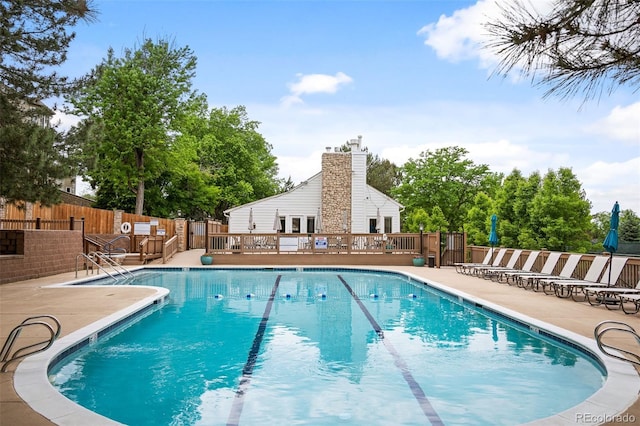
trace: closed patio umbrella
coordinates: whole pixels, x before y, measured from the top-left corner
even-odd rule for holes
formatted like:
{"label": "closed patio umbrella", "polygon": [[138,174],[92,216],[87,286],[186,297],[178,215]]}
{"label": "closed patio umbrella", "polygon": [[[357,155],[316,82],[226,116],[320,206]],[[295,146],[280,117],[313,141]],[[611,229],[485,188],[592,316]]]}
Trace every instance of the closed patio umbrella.
{"label": "closed patio umbrella", "polygon": [[493,256],[494,246],[498,244],[497,225],[497,217],[494,213],[491,217],[491,228],[489,236],[489,243],[491,246],[491,264],[493,261]]}
{"label": "closed patio umbrella", "polygon": [[611,257],[609,269],[609,277],[607,283],[609,285],[611,285],[611,262],[613,255],[617,250],[618,246],[618,236],[619,216],[620,208],[618,202],[616,201],[613,207],[611,216],[610,221],[610,229],[603,243],[603,247],[609,252]]}
{"label": "closed patio umbrella", "polygon": [[322,209],[318,208],[317,213],[315,225],[315,232],[317,233],[321,233],[322,231],[322,223],[321,210]]}
{"label": "closed patio umbrella", "polygon": [[251,233],[254,228],[253,212],[251,207],[249,214],[249,219],[248,228],[250,232]]}
{"label": "closed patio umbrella", "polygon": [[279,212],[277,208],[275,215],[274,223],[273,228],[276,232],[278,232],[282,231],[280,219],[279,214]]}
{"label": "closed patio umbrella", "polygon": [[383,225],[383,221],[380,210],[378,207],[377,211],[376,226],[376,230],[377,230],[379,234],[381,230]]}

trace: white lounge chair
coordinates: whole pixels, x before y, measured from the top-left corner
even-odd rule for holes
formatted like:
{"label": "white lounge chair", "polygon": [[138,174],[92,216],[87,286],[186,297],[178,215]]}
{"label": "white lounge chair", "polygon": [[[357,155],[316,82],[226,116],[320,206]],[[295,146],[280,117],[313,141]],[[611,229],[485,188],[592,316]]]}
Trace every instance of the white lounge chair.
{"label": "white lounge chair", "polygon": [[[596,306],[604,303],[608,309],[612,305],[616,306],[616,309],[620,308],[621,298],[620,296],[625,295],[631,296],[636,295],[640,295],[640,279],[635,288],[603,286],[591,287],[586,287],[582,290],[584,291],[586,300],[592,305]],[[621,271],[627,258],[617,258],[622,265],[620,268]],[[612,270],[612,277],[611,281],[614,285],[617,280],[613,281],[614,270]],[[618,277],[621,273],[617,273]]]}
{"label": "white lounge chair", "polygon": [[[635,292],[631,294],[625,293],[616,295],[620,300],[620,306],[625,314],[637,314],[640,310],[640,292]],[[632,303],[634,307],[633,310],[627,310],[627,303]],[[640,286],[640,280],[638,284]]]}
{"label": "white lounge chair", "polygon": [[481,267],[476,267],[474,272],[475,274],[484,277],[482,278],[487,278],[487,274],[491,274],[493,271],[506,270],[515,270],[515,265],[519,259],[522,252],[522,250],[518,249],[514,250],[508,262],[504,267],[489,265]]}
{"label": "white lounge chair", "polygon": [[471,267],[485,265],[489,266],[493,255],[493,250],[491,250],[486,253],[485,257],[482,262],[483,263],[463,263],[465,262],[458,263],[454,263],[455,268],[458,273],[466,273],[466,271],[465,271],[467,267]]}
{"label": "white lounge chair", "polygon": [[515,283],[520,287],[524,288],[523,283],[528,281],[524,281],[531,277],[542,276],[551,276],[553,272],[562,253],[558,252],[551,252],[548,257],[543,266],[540,272],[532,272],[520,271],[505,273],[506,278],[508,283]]}
{"label": "white lounge chair", "polygon": [[541,251],[531,251],[522,267],[520,269],[514,268],[510,269],[502,268],[496,268],[491,271],[486,272],[485,278],[489,278],[494,281],[501,282],[505,278],[505,274],[513,272],[531,272],[532,269]]}
{"label": "white lounge chair", "polygon": [[[499,267],[502,262],[505,255],[506,255],[507,249],[500,249],[495,257],[495,258],[489,267]],[[467,269],[467,273],[471,275],[478,275],[482,269],[486,267],[486,265],[479,265]]]}
{"label": "white lounge chair", "polygon": [[552,284],[553,280],[570,279],[574,272],[582,257],[582,254],[570,254],[565,264],[559,274],[555,276],[542,276],[544,275],[526,277],[527,281],[528,281],[526,285],[536,291],[542,291],[547,295],[547,289],[552,289]]}
{"label": "white lounge chair", "polygon": [[[609,257],[605,256],[596,256],[592,262],[584,278],[580,279],[556,280],[551,283],[553,287],[556,296],[562,298],[571,298],[576,301],[585,301],[583,288],[605,285],[601,282],[608,279],[609,264],[608,266]],[[617,281],[622,268],[618,268],[618,262],[616,261],[612,270],[612,276]],[[604,273],[602,272],[606,264],[607,267]],[[580,300],[578,297],[581,293],[583,297]]]}
{"label": "white lounge chair", "polygon": [[[490,261],[492,256],[491,252],[489,252],[487,264],[475,264],[471,263],[467,264],[461,264],[461,272],[469,275],[474,274],[476,268],[487,266]],[[504,248],[499,250],[492,263],[490,264],[493,266],[499,266],[507,250]],[[485,261],[487,258],[485,256]]]}

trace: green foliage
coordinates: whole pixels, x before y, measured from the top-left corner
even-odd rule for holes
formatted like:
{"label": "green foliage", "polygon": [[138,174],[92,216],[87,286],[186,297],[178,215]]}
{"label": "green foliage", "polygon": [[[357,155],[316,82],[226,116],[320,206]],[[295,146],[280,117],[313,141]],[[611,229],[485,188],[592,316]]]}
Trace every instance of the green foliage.
{"label": "green foliage", "polygon": [[219,199],[215,205],[215,217],[222,218],[225,209],[277,194],[280,189],[281,182],[277,178],[278,168],[275,157],[271,153],[272,148],[258,131],[259,122],[250,120],[244,107],[239,106],[232,109],[222,108],[215,108],[210,111],[208,117],[202,117],[192,123],[198,127],[188,130],[200,138],[197,155],[199,168],[210,175],[210,184],[220,188]]}
{"label": "green foliage", "polygon": [[[465,230],[467,233],[467,240],[469,245],[488,245],[488,241],[490,229],[490,217],[493,209],[491,200],[485,193],[481,192],[475,197],[474,204],[468,211],[465,224]],[[498,227],[502,225],[502,220],[499,215]],[[502,233],[499,232],[500,240],[503,241]]]}
{"label": "green foliage", "polygon": [[[73,175],[73,171],[67,158],[61,154],[63,149],[61,137],[52,129],[40,127],[34,124],[20,123],[22,124],[0,126],[0,161],[2,173],[0,181],[0,194],[9,202],[40,201],[44,204],[59,202],[60,196],[56,179],[61,179]],[[2,149],[6,144],[14,148]]]}
{"label": "green foliage", "polygon": [[377,155],[367,153],[367,184],[388,196],[391,196],[392,189],[398,185],[400,176],[399,169],[395,164],[386,159],[382,159]]}
{"label": "green foliage", "polygon": [[489,178],[491,174],[487,165],[476,165],[470,160],[465,158],[468,152],[462,147],[445,147],[432,152],[428,150],[420,154],[419,159],[409,159],[401,169],[401,181],[399,186],[393,189],[392,194],[406,207],[406,215],[410,216],[414,210],[421,208],[427,211],[432,211],[436,206],[441,210],[447,223],[450,231],[461,231],[468,209],[472,207],[475,196],[482,191],[491,192],[495,180]]}
{"label": "green foliage", "polygon": [[636,215],[634,211],[629,209],[626,209],[620,212],[619,235],[620,241],[629,242],[640,242],[640,218]]}
{"label": "green foliage", "polygon": [[557,172],[549,171],[544,177],[541,188],[532,200],[530,214],[530,222],[531,228],[536,237],[538,248],[546,248],[550,250],[556,250],[578,252],[586,252],[590,247],[589,232],[591,228],[590,202],[586,200],[580,183],[569,168],[560,168]]}
{"label": "green foliage", "polygon": [[152,41],[146,38],[138,49],[126,49],[122,58],[117,58],[111,48],[106,59],[94,70],[91,82],[77,91],[68,99],[74,106],[74,113],[87,116],[94,122],[101,122],[101,137],[94,141],[96,147],[86,147],[88,151],[94,153],[95,163],[86,169],[89,176],[98,188],[98,203],[104,205],[105,201],[110,203],[114,195],[121,200],[129,192],[136,194],[135,213],[153,214],[154,207],[144,210],[145,183],[161,180],[167,164],[171,162],[170,135],[177,130],[179,122],[199,99],[191,89],[191,81],[195,74],[196,58],[188,47],[176,48],[167,40]]}
{"label": "green foliage", "polygon": [[57,73],[55,68],[65,61],[68,48],[75,35],[70,29],[80,21],[92,19],[91,2],[85,1],[0,0],[0,196],[11,202],[15,200],[33,202],[53,203],[59,200],[57,179],[72,176],[72,172],[63,141],[50,129],[37,128],[34,123],[48,121],[51,111],[38,101],[62,93],[76,83]]}
{"label": "green foliage", "polygon": [[437,232],[435,231],[448,232],[449,230],[449,223],[446,218],[443,212],[439,206],[434,206],[425,227],[425,231],[430,232]]}
{"label": "green foliage", "polygon": [[529,2],[513,0],[498,3],[503,14],[485,25],[492,38],[487,47],[501,58],[497,73],[505,75],[516,68],[521,75],[530,77],[539,84],[551,86],[546,94],[569,98],[583,91],[586,100],[611,92],[617,85],[629,85],[637,89],[640,82],[640,55],[636,42],[640,37],[640,1],[602,0],[571,0],[559,1],[543,15],[530,7]]}
{"label": "green foliage", "polygon": [[[362,150],[367,153],[366,163],[367,175],[367,184],[388,196],[392,197],[392,191],[400,182],[400,177],[401,177],[399,168],[389,160],[380,158],[377,154],[373,154],[369,152],[367,147],[362,147]],[[345,143],[339,147],[340,152],[351,152],[351,147],[346,143]]]}

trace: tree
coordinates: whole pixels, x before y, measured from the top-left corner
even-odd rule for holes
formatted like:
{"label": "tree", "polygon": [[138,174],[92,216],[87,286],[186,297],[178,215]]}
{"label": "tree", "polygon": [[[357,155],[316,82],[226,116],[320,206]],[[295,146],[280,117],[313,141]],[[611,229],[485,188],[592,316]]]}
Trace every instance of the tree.
{"label": "tree", "polygon": [[[476,245],[488,245],[488,242],[491,224],[490,217],[493,210],[493,202],[483,191],[476,195],[473,206],[468,211],[465,223],[465,230],[467,234],[467,240],[469,244]],[[498,226],[502,225],[503,220],[500,216]],[[500,240],[504,240],[501,232],[499,232]],[[507,247],[514,247],[509,245],[502,244]]]}
{"label": "tree", "polygon": [[519,170],[515,169],[504,180],[501,187],[496,193],[495,200],[495,210],[499,219],[498,228],[501,244],[506,247],[517,247],[519,235],[523,225],[522,218],[516,211],[516,207],[529,200],[519,200],[519,190],[525,185],[526,181]]}
{"label": "tree", "polygon": [[257,130],[260,123],[249,119],[245,107],[239,106],[231,109],[225,107],[211,109],[208,114],[193,122],[190,128],[183,131],[194,136],[200,141],[197,149],[198,167],[210,175],[209,184],[221,189],[218,200],[213,206],[215,217],[222,219],[225,209],[274,195],[279,192],[283,184],[277,177],[278,169],[275,156],[271,154],[272,147]]}
{"label": "tree", "polygon": [[627,85],[637,88],[640,82],[640,2],[615,0],[568,0],[555,2],[552,10],[544,17],[530,7],[531,3],[520,0],[513,0],[501,6],[502,16],[485,24],[492,40],[486,45],[502,59],[496,72],[505,76],[514,69],[521,68],[521,73],[542,85],[550,86],[545,95],[558,95],[563,98],[571,97],[583,91],[586,100],[597,97],[604,92],[610,92],[619,85]]}
{"label": "tree", "polygon": [[55,68],[65,61],[68,48],[75,35],[70,29],[81,20],[90,21],[94,15],[90,0],[62,0],[52,1],[30,0],[12,1],[0,0],[0,199],[4,198],[8,201],[22,201],[50,203],[58,201],[57,179],[70,176],[72,172],[65,153],[64,141],[59,138],[53,129],[42,129],[33,122],[43,118],[47,121],[52,112],[38,101],[63,93],[76,83],[57,73]]}
{"label": "tree", "polygon": [[620,213],[619,236],[621,241],[628,242],[640,242],[640,218],[636,215],[634,211],[629,209],[625,209]]}
{"label": "tree", "polygon": [[586,199],[580,183],[573,173],[570,168],[561,168],[556,172],[550,170],[543,179],[541,188],[532,199],[529,217],[531,230],[537,241],[537,248],[545,248],[551,250],[581,252],[586,252],[592,246],[588,236],[591,228],[590,202]]}
{"label": "tree", "polygon": [[375,155],[367,152],[367,184],[378,190],[388,196],[390,196],[392,189],[398,185],[400,176],[398,167],[389,160],[380,158],[377,154]]}
{"label": "tree", "polygon": [[73,112],[101,122],[102,128],[101,138],[95,149],[95,167],[86,171],[98,189],[98,201],[106,199],[101,192],[108,188],[123,197],[126,191],[135,194],[135,214],[144,213],[145,183],[158,179],[166,170],[169,159],[171,136],[177,129],[181,118],[199,103],[197,94],[191,90],[191,81],[195,74],[196,58],[188,47],[176,48],[170,41],[145,39],[138,49],[126,49],[122,58],[117,58],[111,48],[107,57],[93,72],[92,82],[77,91],[68,99],[74,108]]}
{"label": "tree", "polygon": [[[391,196],[392,188],[395,188],[399,184],[400,178],[400,173],[399,169],[395,164],[388,160],[380,158],[377,154],[373,154],[369,152],[367,147],[363,147],[362,150],[367,153],[366,161],[367,179],[367,184],[388,196]],[[346,142],[338,149],[342,152],[350,152],[351,148]]]}
{"label": "tree", "polygon": [[438,149],[434,152],[428,150],[421,153],[418,159],[409,159],[400,169],[401,183],[391,192],[406,209],[406,215],[410,216],[415,209],[421,208],[426,211],[433,211],[434,207],[439,207],[443,214],[450,231],[458,231],[462,230],[467,211],[473,206],[473,202],[477,194],[482,191],[492,192],[495,186],[495,175],[491,174],[487,165],[476,165],[470,160],[465,158],[468,152],[462,147],[447,147]]}

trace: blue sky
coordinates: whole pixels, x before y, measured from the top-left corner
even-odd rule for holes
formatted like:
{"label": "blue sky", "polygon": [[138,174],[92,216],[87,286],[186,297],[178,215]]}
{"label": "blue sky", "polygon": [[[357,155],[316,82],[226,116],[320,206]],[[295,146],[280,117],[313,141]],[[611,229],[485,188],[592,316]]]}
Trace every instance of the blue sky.
{"label": "blue sky", "polygon": [[[110,46],[119,55],[123,49],[137,46],[143,38],[172,38],[178,46],[190,46],[199,60],[193,88],[207,95],[211,107],[245,105],[250,119],[262,122],[259,131],[272,146],[282,176],[298,183],[320,171],[322,151],[361,135],[368,150],[399,165],[423,152],[453,145],[464,147],[475,164],[488,164],[492,171],[508,174],[516,167],[526,175],[569,166],[581,182],[594,212],[609,211],[616,200],[622,208],[640,213],[640,93],[624,86],[597,101],[543,99],[544,89],[532,86],[529,80],[491,76],[497,59],[481,46],[485,32],[481,23],[498,12],[494,1],[476,0],[351,1],[275,0],[258,1],[95,0],[99,14],[96,22],[79,25],[63,73],[76,76],[86,73],[103,60]],[[73,122],[73,118],[60,116],[63,128]],[[548,0],[536,0],[536,7],[543,11]]]}

